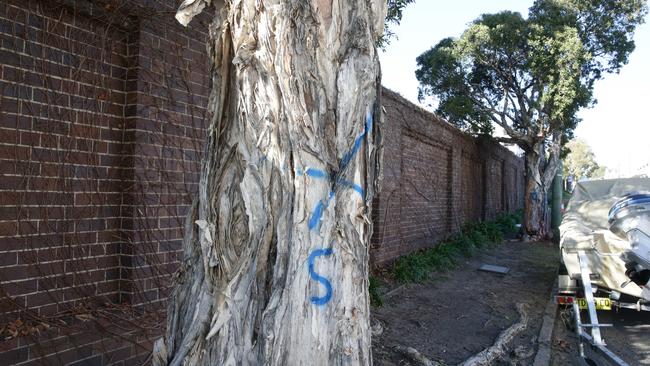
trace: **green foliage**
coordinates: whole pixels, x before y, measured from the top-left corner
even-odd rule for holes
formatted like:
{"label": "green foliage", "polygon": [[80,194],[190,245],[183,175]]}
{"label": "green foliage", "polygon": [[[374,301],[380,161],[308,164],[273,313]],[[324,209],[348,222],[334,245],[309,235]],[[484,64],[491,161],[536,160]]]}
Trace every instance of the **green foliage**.
{"label": "green foliage", "polygon": [[454,235],[433,247],[400,257],[393,266],[393,274],[398,281],[404,283],[421,283],[427,281],[434,271],[444,272],[454,268],[460,257],[469,257],[473,255],[480,249],[493,247],[500,244],[503,240],[504,235],[511,234],[517,230],[516,225],[521,219],[521,213],[500,215],[494,222],[475,222],[464,225],[459,233]]}
{"label": "green foliage", "polygon": [[563,161],[563,171],[564,177],[573,176],[577,181],[585,178],[589,179],[602,178],[605,173],[605,168],[599,165],[595,160],[594,154],[590,146],[582,140],[577,138],[570,141],[566,146],[568,153]]}
{"label": "green foliage", "polygon": [[394,275],[397,280],[403,283],[409,283],[413,282],[420,283],[428,279],[432,268],[430,261],[430,253],[425,252],[423,253],[413,254],[401,257],[397,260],[394,266]]}
{"label": "green foliage", "polygon": [[[482,235],[475,231],[468,233],[461,233],[450,238],[447,244],[455,247],[459,248],[462,255],[466,257],[470,257],[474,255],[476,251],[482,244],[481,239]],[[480,237],[475,237],[477,234]],[[475,233],[476,235],[470,235]]]}
{"label": "green foliage", "polygon": [[437,112],[455,125],[475,133],[492,133],[494,124],[501,126],[514,142],[526,151],[532,150],[535,144],[553,138],[566,142],[579,120],[576,115],[579,109],[590,106],[595,102],[592,97],[593,85],[605,73],[617,72],[626,63],[634,47],[632,36],[637,25],[642,23],[646,12],[646,0],[536,0],[527,18],[516,12],[505,11],[495,14],[485,14],[473,21],[459,39],[444,39],[417,58],[418,69],[416,75],[420,83],[419,97],[435,96],[439,101]]}
{"label": "green foliage", "polygon": [[537,0],[530,10],[530,22],[545,26],[546,32],[550,37],[555,30],[569,28],[574,29],[579,36],[582,47],[589,55],[586,63],[582,65],[583,72],[590,80],[597,80],[605,73],[618,72],[622,65],[627,63],[629,54],[634,50],[635,46],[632,36],[637,25],[642,24],[647,11],[647,1],[640,0]]}
{"label": "green foliage", "polygon": [[415,0],[387,0],[387,14],[385,20],[384,32],[381,38],[378,40],[377,45],[379,48],[383,49],[390,43],[391,39],[396,37],[394,33],[391,29],[391,26],[399,25],[402,19],[403,11],[406,6],[411,3],[415,2]]}
{"label": "green foliage", "polygon": [[521,223],[522,218],[523,214],[521,210],[518,210],[517,212],[510,214],[505,214],[500,216],[496,219],[494,223],[497,227],[499,231],[505,235],[510,235],[516,233],[518,229],[517,225]]}
{"label": "green foliage", "polygon": [[374,306],[379,307],[383,305],[383,300],[380,293],[380,283],[378,279],[374,277],[371,276],[369,279],[369,292],[370,302],[372,306]]}

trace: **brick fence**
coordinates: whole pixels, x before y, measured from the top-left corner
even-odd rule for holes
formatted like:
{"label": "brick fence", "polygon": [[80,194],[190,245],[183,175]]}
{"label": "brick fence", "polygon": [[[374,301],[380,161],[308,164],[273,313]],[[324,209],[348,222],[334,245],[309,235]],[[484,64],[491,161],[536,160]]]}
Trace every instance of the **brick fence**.
{"label": "brick fence", "polygon": [[[137,328],[122,321],[148,312],[134,314],[126,305],[149,305],[153,310],[162,308],[181,253],[182,222],[197,185],[208,90],[208,63],[205,48],[208,14],[192,23],[193,28],[185,29],[173,20],[177,0],[138,1],[2,0],[0,4],[0,324],[3,339],[15,332],[28,335],[0,343],[0,364],[60,364],[83,359],[85,364],[138,363],[146,358],[150,349],[146,330],[158,332],[165,318],[139,320]],[[92,335],[72,327],[59,327],[61,321],[97,318],[100,313],[111,322],[82,322],[81,328],[121,326],[111,331],[130,342],[110,342]],[[46,330],[44,324],[57,324],[58,330]]]}
{"label": "brick fence", "polygon": [[[5,0],[0,5],[0,330],[0,360],[1,364],[38,365],[82,364],[95,365],[132,365],[147,361],[152,341],[164,326],[164,304],[181,254],[182,222],[197,186],[208,91],[208,66],[205,43],[209,14],[194,20],[187,30],[173,21],[177,0],[86,1],[76,0]],[[386,125],[384,139],[386,146],[383,191],[374,202],[376,230],[373,240],[372,261],[381,263],[442,238],[466,221],[493,217],[496,213],[521,207],[522,162],[500,146],[471,138],[392,93],[385,90]]]}
{"label": "brick fence", "polygon": [[470,221],[494,219],[498,213],[511,212],[523,207],[524,171],[523,161],[498,143],[469,136],[433,114],[419,108],[395,93],[384,89],[382,102],[386,114],[383,139],[384,143],[384,170],[380,193],[373,202],[373,220],[375,224],[371,250],[371,261],[376,265],[388,262],[403,254],[428,246],[458,230],[462,224]]}

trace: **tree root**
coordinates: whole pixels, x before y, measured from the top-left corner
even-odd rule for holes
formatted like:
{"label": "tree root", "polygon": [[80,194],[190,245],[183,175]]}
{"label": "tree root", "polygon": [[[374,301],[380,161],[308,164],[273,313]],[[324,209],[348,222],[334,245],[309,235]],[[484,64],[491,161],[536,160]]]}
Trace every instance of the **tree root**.
{"label": "tree root", "polygon": [[517,310],[520,316],[520,319],[518,323],[514,324],[500,333],[495,343],[490,347],[468,359],[461,364],[463,366],[474,366],[491,365],[495,360],[504,356],[506,351],[505,349],[507,344],[514,338],[514,336],[522,331],[526,328],[528,320],[528,315],[526,311],[527,305],[519,303],[521,304],[517,304]]}
{"label": "tree root", "polygon": [[398,345],[394,348],[408,357],[412,360],[422,365],[427,366],[441,366],[443,365],[435,361],[430,360],[426,357],[420,353],[414,348],[410,347],[403,347]]}
{"label": "tree root", "polygon": [[405,287],[405,285],[401,285],[389,291],[382,296],[386,299],[388,299],[402,291]]}

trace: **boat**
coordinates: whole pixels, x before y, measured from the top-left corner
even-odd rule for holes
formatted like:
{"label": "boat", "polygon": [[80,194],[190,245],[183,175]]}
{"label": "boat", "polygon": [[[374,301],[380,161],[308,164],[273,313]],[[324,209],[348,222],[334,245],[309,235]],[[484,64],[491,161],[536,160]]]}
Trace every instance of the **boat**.
{"label": "boat", "polygon": [[[650,289],[647,285],[650,279],[650,178],[628,178],[620,179],[588,181],[577,183],[560,225],[560,243],[561,263],[558,274],[558,291],[555,297],[557,304],[567,306],[573,313],[575,328],[579,341],[580,356],[588,364],[628,366],[626,362],[607,348],[600,330],[612,325],[599,323],[597,310],[609,310],[623,308],[650,312]],[[589,314],[588,324],[582,321],[583,309]]]}
{"label": "boat", "polygon": [[577,184],[565,212],[560,228],[560,241],[561,263],[558,281],[558,292],[566,294],[579,294],[582,287],[579,252],[583,252],[588,261],[587,265],[592,285],[599,294],[610,298],[615,306],[631,302],[641,305],[650,300],[650,296],[644,297],[642,292],[644,287],[631,281],[626,272],[630,273],[630,263],[636,263],[636,269],[640,271],[650,269],[650,186],[650,178],[627,178],[619,179],[584,181]]}

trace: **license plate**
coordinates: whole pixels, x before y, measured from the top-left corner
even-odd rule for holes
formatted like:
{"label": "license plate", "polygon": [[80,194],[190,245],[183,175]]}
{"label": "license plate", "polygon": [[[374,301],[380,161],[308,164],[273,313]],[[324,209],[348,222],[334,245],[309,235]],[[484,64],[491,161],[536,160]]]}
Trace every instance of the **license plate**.
{"label": "license plate", "polygon": [[[597,310],[611,310],[612,301],[608,298],[603,298],[595,297],[594,300],[596,307]],[[587,309],[587,300],[584,298],[577,298],[578,306],[579,304],[580,309]]]}

